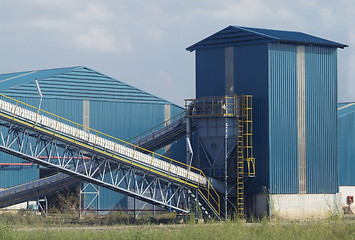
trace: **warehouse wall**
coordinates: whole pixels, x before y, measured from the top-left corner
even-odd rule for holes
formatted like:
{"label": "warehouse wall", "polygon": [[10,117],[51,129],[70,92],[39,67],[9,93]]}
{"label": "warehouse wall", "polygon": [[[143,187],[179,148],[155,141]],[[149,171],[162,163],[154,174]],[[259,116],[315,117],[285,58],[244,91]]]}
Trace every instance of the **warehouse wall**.
{"label": "warehouse wall", "polygon": [[296,45],[276,44],[270,44],[269,55],[269,114],[270,128],[269,132],[270,136],[270,193],[298,193],[298,150],[297,141],[298,139],[297,124],[297,49]]}
{"label": "warehouse wall", "polygon": [[246,182],[246,189],[248,189],[248,193],[257,193],[263,191],[265,187],[269,189],[269,146],[268,148],[269,137],[268,133],[269,129],[268,108],[268,48],[267,44],[258,44],[254,45],[238,46],[234,47],[234,90],[237,95],[248,94],[252,95],[253,101],[253,153],[257,163],[256,166],[256,178]]}
{"label": "warehouse wall", "polygon": [[307,166],[307,193],[338,193],[337,138],[337,55],[335,48],[306,47],[306,102],[306,132]]}

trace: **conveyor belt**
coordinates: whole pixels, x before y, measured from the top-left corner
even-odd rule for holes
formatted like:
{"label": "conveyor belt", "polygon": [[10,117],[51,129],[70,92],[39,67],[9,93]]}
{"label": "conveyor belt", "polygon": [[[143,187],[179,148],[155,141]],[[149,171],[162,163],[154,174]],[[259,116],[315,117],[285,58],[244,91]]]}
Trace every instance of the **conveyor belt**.
{"label": "conveyor belt", "polygon": [[131,145],[128,147],[122,145],[114,141],[111,141],[93,134],[47,117],[10,103],[0,99],[0,109],[10,115],[15,115],[23,119],[24,121],[34,123],[40,125],[45,128],[75,140],[93,147],[100,148],[106,152],[128,159],[134,160],[133,162],[147,167],[147,166],[165,174],[171,175],[172,174],[178,178],[181,178],[195,184],[207,184],[207,179],[196,173],[159,159],[132,149],[138,146]]}
{"label": "conveyor belt", "polygon": [[[189,212],[184,206],[186,202],[185,188],[194,189],[207,204],[219,219],[220,201],[218,195],[201,170],[191,167],[129,143],[88,128],[44,111],[40,110],[11,98],[1,95],[6,100],[0,100],[0,108],[1,130],[0,149],[5,152],[48,167],[53,167],[63,172],[86,181],[91,181],[102,186],[159,206],[173,208],[178,211]],[[89,161],[84,160],[84,155],[89,156]],[[40,158],[44,156],[48,156],[48,161]],[[59,161],[51,161],[52,157],[57,158]],[[78,171],[84,165],[84,171]],[[8,99],[16,103],[9,103]],[[65,155],[69,156],[67,161]],[[181,202],[183,197],[185,203]],[[82,157],[73,157],[78,155]]]}
{"label": "conveyor belt", "polygon": [[54,175],[16,186],[2,190],[0,192],[0,208],[6,207],[27,201],[34,200],[47,196],[60,190],[64,188],[69,188],[78,184],[80,180],[62,173],[59,173]]}

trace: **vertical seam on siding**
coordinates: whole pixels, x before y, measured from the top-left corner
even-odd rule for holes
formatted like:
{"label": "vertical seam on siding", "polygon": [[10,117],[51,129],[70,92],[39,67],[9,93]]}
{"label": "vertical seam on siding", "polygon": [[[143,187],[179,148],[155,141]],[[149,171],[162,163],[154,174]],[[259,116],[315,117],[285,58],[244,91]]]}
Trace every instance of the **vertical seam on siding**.
{"label": "vertical seam on siding", "polygon": [[234,93],[234,51],[234,47],[226,47],[225,50],[225,95],[233,95]]}
{"label": "vertical seam on siding", "polygon": [[298,144],[298,174],[299,190],[298,188],[300,194],[304,194],[307,192],[306,189],[306,128],[305,124],[306,120],[305,111],[305,46],[297,46],[297,118],[298,124],[297,122]]}
{"label": "vertical seam on siding", "polygon": [[[87,127],[88,128],[90,127],[90,101],[88,100],[83,100],[83,126]],[[84,131],[87,130],[85,127],[84,130]]]}

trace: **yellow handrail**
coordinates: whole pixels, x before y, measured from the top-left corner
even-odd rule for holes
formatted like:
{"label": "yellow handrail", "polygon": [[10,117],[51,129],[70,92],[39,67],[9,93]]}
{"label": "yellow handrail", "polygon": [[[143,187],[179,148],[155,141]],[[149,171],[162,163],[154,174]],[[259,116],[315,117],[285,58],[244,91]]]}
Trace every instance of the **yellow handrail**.
{"label": "yellow handrail", "polygon": [[[196,99],[185,99],[185,107],[186,117],[194,117],[217,116],[236,116],[235,107],[237,95],[234,96],[212,97],[208,97]],[[193,108],[191,112],[187,111],[189,106],[193,105]]]}
{"label": "yellow handrail", "polygon": [[[209,201],[209,203],[220,216],[220,198],[216,191],[210,183],[204,173],[199,169],[177,161],[168,157],[159,154],[132,144],[118,138],[113,137],[109,135],[64,118],[33,106],[10,97],[0,94],[1,97],[16,102],[16,109],[18,104],[26,106],[30,109],[34,109],[36,113],[36,122],[40,113],[45,114],[51,117],[51,119],[56,121],[55,129],[51,130],[45,129],[37,124],[38,123],[32,124],[22,120],[23,118],[16,118],[16,111],[13,116],[9,116],[3,113],[0,113],[1,116],[18,122],[53,135],[82,146],[89,148],[108,156],[139,167],[157,174],[174,180],[187,185],[197,188],[204,197],[214,201]],[[187,179],[184,180],[172,175],[169,170],[169,174],[160,171],[135,162],[131,162],[130,160],[123,158],[117,155],[112,156],[112,153],[107,152],[97,147],[97,143],[99,136],[104,136],[108,140],[127,146],[130,146],[133,151],[133,155],[139,149],[146,154],[159,159],[164,160],[165,163],[170,164],[169,168],[170,169],[173,164],[175,165],[191,171],[198,175],[202,176],[206,179],[206,183],[200,182],[196,184],[187,181]],[[78,129],[81,128],[88,133],[95,133],[95,143],[92,145],[77,141],[77,138],[72,139],[58,133],[57,129],[58,127],[58,123],[64,123],[70,125],[72,125]],[[201,190],[207,190],[207,197]]]}
{"label": "yellow handrail", "polygon": [[144,135],[148,133],[151,133],[156,129],[160,127],[162,127],[166,125],[172,121],[174,119],[178,119],[182,117],[185,113],[186,112],[182,112],[161,123],[147,130],[132,138],[126,141],[129,142],[134,142],[132,141],[136,139],[138,140]]}

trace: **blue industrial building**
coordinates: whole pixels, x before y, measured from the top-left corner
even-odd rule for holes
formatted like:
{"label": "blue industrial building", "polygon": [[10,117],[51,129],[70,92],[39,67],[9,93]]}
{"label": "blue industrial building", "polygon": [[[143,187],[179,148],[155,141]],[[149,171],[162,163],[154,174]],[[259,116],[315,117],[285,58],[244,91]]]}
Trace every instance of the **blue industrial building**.
{"label": "blue industrial building", "polygon": [[[269,192],[273,207],[280,215],[305,214],[307,206],[291,205],[287,202],[307,201],[312,198],[317,201],[321,194],[325,194],[332,198],[338,191],[337,131],[336,127],[337,121],[337,48],[346,48],[346,45],[298,32],[272,30],[233,26],[230,26],[187,48],[188,51],[196,51],[196,98],[202,97],[239,94],[249,94],[253,96],[253,145],[257,176],[254,181],[249,181],[251,194],[259,194],[265,190]],[[250,201],[251,208],[260,209],[258,197],[254,196]]]}
{"label": "blue industrial building", "polygon": [[[85,67],[74,67],[13,73],[0,75],[0,93],[34,106],[39,106],[40,97],[34,80],[38,81],[43,97],[41,109],[48,111],[83,125],[121,139],[128,140],[182,112],[183,108],[105,75]],[[48,169],[35,164],[28,166],[28,162],[0,151],[0,188],[5,188],[32,181],[47,173]],[[123,195],[100,187],[99,196],[100,209],[124,208],[128,208],[127,198]],[[184,151],[178,151],[173,145],[168,154],[172,154],[175,159],[184,159]],[[184,149],[184,145],[180,143],[180,148]],[[17,163],[25,163],[22,167]],[[164,149],[161,153],[165,154]]]}
{"label": "blue industrial building", "polygon": [[346,103],[338,103],[338,120],[337,124],[338,136],[338,157],[339,165],[338,163],[339,175],[339,190],[342,194],[342,205],[348,205],[347,198],[349,196],[354,196],[355,194],[354,162],[355,156],[355,102],[348,102]]}
{"label": "blue industrial building", "polygon": [[[245,204],[250,213],[262,214],[268,211],[272,215],[291,218],[318,216],[337,210],[339,186],[354,186],[351,174],[352,142],[353,136],[346,131],[353,126],[355,109],[354,104],[337,104],[337,49],[348,47],[343,44],[298,32],[230,26],[186,48],[196,53],[196,99],[187,111],[185,119],[175,123],[185,125],[179,131],[186,131],[187,136],[196,131],[184,141],[180,141],[158,151],[183,162],[193,157],[192,165],[202,169],[216,186],[223,182],[220,193],[225,204],[222,208],[227,216],[229,201],[237,201],[244,209],[244,195],[240,195],[236,162],[240,140],[246,138],[239,133],[241,128],[252,126],[252,158],[256,160],[256,177],[247,179],[245,189]],[[183,112],[183,108],[85,67],[67,68],[33,71],[0,75],[0,93],[35,106],[39,106],[40,98],[34,81],[37,80],[44,97],[41,108],[83,125],[122,139],[127,140]],[[0,171],[1,189],[37,179],[45,169],[34,164],[20,166],[23,160],[0,152],[2,165]],[[238,110],[228,116],[228,101],[239,104],[237,96],[252,95],[253,99],[251,121],[247,118],[248,125],[239,125]],[[100,193],[100,209],[132,207],[123,195],[101,188]],[[212,108],[221,103],[218,110],[223,112],[222,116],[198,116],[199,111],[204,113],[205,103],[211,104]],[[220,216],[222,202],[208,205]],[[229,198],[230,186],[237,189],[236,196]],[[219,101],[199,100],[223,96]],[[164,134],[164,127],[158,134]],[[238,199],[243,197],[242,204]]]}
{"label": "blue industrial building", "polygon": [[350,102],[346,103],[338,103],[338,121],[337,125],[338,129],[338,149],[339,171],[339,186],[355,186],[354,169],[355,165],[353,163],[355,156],[355,133],[354,135],[355,127],[355,103]]}

